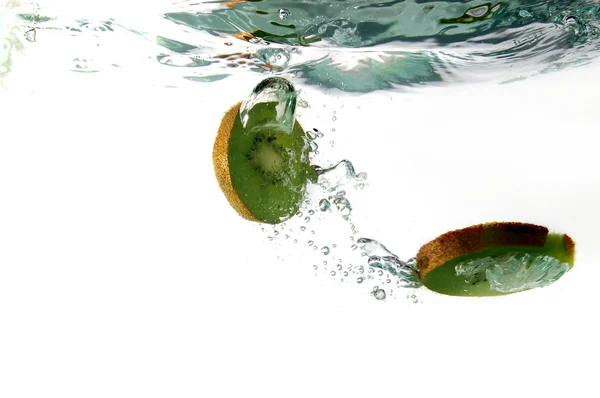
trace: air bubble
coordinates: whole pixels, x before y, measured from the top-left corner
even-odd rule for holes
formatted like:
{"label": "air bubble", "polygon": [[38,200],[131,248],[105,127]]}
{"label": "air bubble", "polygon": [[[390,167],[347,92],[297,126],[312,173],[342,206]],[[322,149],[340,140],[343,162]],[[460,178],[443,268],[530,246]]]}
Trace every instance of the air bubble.
{"label": "air bubble", "polygon": [[301,226],[300,229],[301,231],[305,231],[306,229],[306,227],[305,226]]}
{"label": "air bubble", "polygon": [[336,274],[336,272],[334,271],[332,271],[330,272],[331,276],[335,276]]}
{"label": "air bubble", "polygon": [[313,240],[309,240],[308,243],[309,246],[313,246],[314,245],[314,241]]}
{"label": "air bubble", "polygon": [[288,9],[284,9],[283,8],[279,9],[279,17],[281,20],[285,20],[287,17],[291,15],[291,13]]}
{"label": "air bubble", "polygon": [[381,289],[377,287],[374,287],[374,289],[371,294],[378,300],[383,300],[386,298],[386,294],[385,290]]}
{"label": "air bubble", "polygon": [[325,255],[328,255],[330,253],[330,249],[326,246],[325,246],[321,248],[321,253]]}
{"label": "air bubble", "polygon": [[304,218],[304,221],[308,223],[309,221],[310,223],[310,217],[308,216]]}
{"label": "air bubble", "polygon": [[342,265],[341,264],[337,264],[337,268],[338,270],[342,270]]}
{"label": "air bubble", "polygon": [[331,204],[327,199],[321,199],[319,203],[319,209],[324,212],[325,211],[326,211],[330,208]]}
{"label": "air bubble", "polygon": [[32,42],[36,42],[36,30],[37,29],[33,28],[25,32],[25,37],[27,41]]}

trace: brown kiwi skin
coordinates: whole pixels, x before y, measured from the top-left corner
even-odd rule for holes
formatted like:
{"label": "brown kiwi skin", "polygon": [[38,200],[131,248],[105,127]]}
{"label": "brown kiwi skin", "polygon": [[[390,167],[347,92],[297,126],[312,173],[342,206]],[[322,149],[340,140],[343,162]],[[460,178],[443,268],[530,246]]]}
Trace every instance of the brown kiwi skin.
{"label": "brown kiwi skin", "polygon": [[[432,270],[458,257],[487,249],[491,247],[506,246],[520,246],[543,247],[549,232],[548,228],[538,225],[515,222],[496,222],[494,223],[480,224],[462,229],[448,232],[422,246],[417,255],[417,266],[419,270],[419,277],[422,279]],[[571,258],[574,254],[574,244],[571,238],[565,235],[565,246]]]}
{"label": "brown kiwi skin", "polygon": [[252,214],[244,204],[232,184],[229,168],[228,152],[230,135],[234,125],[235,121],[238,116],[242,103],[238,102],[232,108],[227,111],[222,120],[218,130],[213,149],[213,165],[218,184],[225,195],[230,204],[240,216],[250,221],[260,222]]}

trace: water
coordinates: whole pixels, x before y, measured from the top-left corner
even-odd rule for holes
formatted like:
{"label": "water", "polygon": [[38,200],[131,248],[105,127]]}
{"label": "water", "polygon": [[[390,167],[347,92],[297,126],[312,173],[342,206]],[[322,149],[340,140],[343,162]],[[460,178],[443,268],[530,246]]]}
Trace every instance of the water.
{"label": "water", "polygon": [[11,67],[11,58],[36,46],[54,46],[53,57],[46,59],[47,65],[84,73],[117,70],[122,73],[158,71],[161,78],[152,83],[171,87],[184,85],[188,82],[207,83],[242,74],[251,77],[266,74],[280,74],[302,84],[342,89],[347,92],[366,92],[391,88],[485,80],[507,82],[588,63],[597,58],[600,47],[600,6],[596,0],[564,1],[514,0],[498,2],[464,1],[393,1],[385,3],[370,1],[333,1],[313,0],[298,2],[290,0],[268,1],[180,1],[172,0],[140,5],[80,7],[73,5],[66,10],[33,2],[9,1],[0,8],[1,66],[5,75]]}
{"label": "water", "polygon": [[560,261],[553,257],[542,255],[533,255],[526,253],[511,253],[500,256],[483,258],[460,263],[456,265],[456,274],[465,278],[466,283],[476,283],[487,279],[492,290],[507,293],[548,286],[563,276],[569,270],[569,265]]}
{"label": "water", "polygon": [[[0,8],[0,82],[9,81],[14,65],[44,48],[50,56],[31,58],[40,63],[39,69],[68,71],[92,79],[109,73],[126,75],[156,87],[193,87],[198,89],[237,77],[254,82],[273,76],[285,77],[298,88],[297,95],[283,89],[270,92],[282,105],[278,122],[291,126],[294,121],[292,109],[296,107],[322,118],[319,123],[305,125],[318,179],[307,196],[309,201],[287,226],[265,233],[271,243],[303,243],[320,264],[323,258],[331,259],[329,265],[318,266],[318,271],[354,284],[384,286],[388,284],[405,288],[419,288],[415,259],[407,260],[418,247],[405,247],[401,241],[381,240],[393,243],[391,251],[374,239],[364,238],[361,231],[369,225],[352,223],[357,208],[354,200],[367,185],[367,172],[354,170],[361,159],[344,154],[344,140],[354,133],[356,138],[375,133],[371,131],[353,132],[339,127],[345,115],[326,98],[322,106],[302,96],[302,88],[307,87],[329,95],[334,88],[352,94],[478,81],[509,82],[590,63],[597,58],[599,46],[598,3],[589,1],[516,1],[496,3],[399,1],[384,3],[361,1],[332,2],[316,1],[294,2],[290,1],[212,2],[171,1],[123,9],[115,5],[97,8],[72,7],[68,11],[34,3],[12,1]],[[412,148],[397,146],[392,154],[402,168],[412,167],[403,163],[403,154]],[[246,98],[243,109],[248,109],[257,99],[256,94],[234,93],[237,98]],[[498,271],[489,279],[502,281],[503,273]],[[386,286],[384,298],[394,297],[393,291]],[[377,207],[385,197],[370,199]],[[329,224],[339,225],[339,231],[330,232]],[[327,157],[326,150],[337,155]],[[406,199],[406,191],[398,201]]]}

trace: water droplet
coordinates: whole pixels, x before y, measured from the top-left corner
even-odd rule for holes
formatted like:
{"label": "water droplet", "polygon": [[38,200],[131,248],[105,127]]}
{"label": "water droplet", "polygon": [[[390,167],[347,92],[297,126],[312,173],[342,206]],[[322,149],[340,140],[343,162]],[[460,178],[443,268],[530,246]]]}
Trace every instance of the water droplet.
{"label": "water droplet", "polygon": [[321,199],[319,203],[319,209],[324,212],[325,211],[326,211],[330,208],[331,204],[327,199]]}
{"label": "water droplet", "polygon": [[326,246],[325,246],[321,248],[321,253],[325,255],[328,255],[330,253],[330,249]]}
{"label": "water droplet", "polygon": [[291,15],[291,13],[288,9],[284,9],[283,8],[279,9],[279,18],[282,20],[286,19],[287,17]]}
{"label": "water droplet", "polygon": [[36,40],[36,30],[37,29],[33,28],[27,31],[26,31],[24,35],[27,41],[31,42],[35,42]]}
{"label": "water droplet", "polygon": [[380,289],[377,287],[375,287],[372,293],[373,297],[378,300],[383,300],[386,298],[386,294],[385,290],[381,289]]}
{"label": "water droplet", "polygon": [[356,281],[356,282],[360,284],[363,283],[364,279],[363,277],[358,277]]}

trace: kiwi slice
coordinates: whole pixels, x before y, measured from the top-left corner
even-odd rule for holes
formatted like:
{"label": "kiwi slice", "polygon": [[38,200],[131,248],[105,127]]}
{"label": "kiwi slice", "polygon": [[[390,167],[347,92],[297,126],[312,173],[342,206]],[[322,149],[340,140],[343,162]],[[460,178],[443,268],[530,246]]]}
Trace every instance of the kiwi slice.
{"label": "kiwi slice", "polygon": [[232,207],[243,217],[249,220],[273,224],[281,223],[297,213],[305,193],[305,188],[311,174],[308,155],[309,147],[304,131],[298,122],[293,122],[291,128],[277,121],[282,105],[276,101],[255,103],[248,111],[245,127],[240,116],[242,103],[235,104],[225,115],[219,128],[213,151],[213,161],[216,177],[221,188]]}
{"label": "kiwi slice", "polygon": [[419,270],[419,276],[425,286],[431,290],[443,294],[457,296],[495,296],[513,293],[547,285],[558,279],[574,265],[575,244],[567,234],[550,233],[546,227],[522,223],[505,222],[482,224],[446,233],[421,247],[417,256],[417,266]]}

